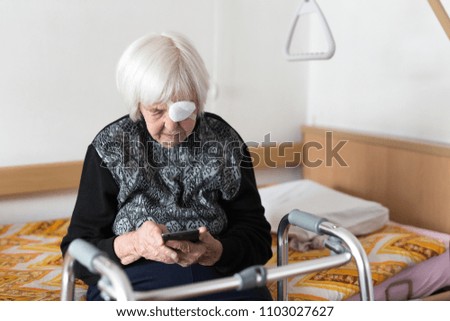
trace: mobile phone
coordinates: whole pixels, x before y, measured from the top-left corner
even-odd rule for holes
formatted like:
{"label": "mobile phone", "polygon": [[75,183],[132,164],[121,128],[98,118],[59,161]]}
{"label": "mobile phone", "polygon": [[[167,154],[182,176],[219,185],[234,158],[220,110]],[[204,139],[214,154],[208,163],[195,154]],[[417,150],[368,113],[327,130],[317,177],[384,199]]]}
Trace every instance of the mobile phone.
{"label": "mobile phone", "polygon": [[184,231],[172,232],[163,233],[162,236],[164,242],[168,241],[169,240],[185,240],[193,242],[195,242],[199,240],[199,230],[188,230]]}

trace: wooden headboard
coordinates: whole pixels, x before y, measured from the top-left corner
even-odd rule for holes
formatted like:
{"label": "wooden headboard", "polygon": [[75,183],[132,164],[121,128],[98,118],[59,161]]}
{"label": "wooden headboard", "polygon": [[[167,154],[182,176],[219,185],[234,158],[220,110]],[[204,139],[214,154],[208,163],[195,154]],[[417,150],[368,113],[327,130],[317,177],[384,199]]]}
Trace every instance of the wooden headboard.
{"label": "wooden headboard", "polygon": [[304,177],[318,182],[349,194],[378,202],[389,208],[391,220],[401,223],[430,229],[450,234],[450,146],[438,144],[386,137],[368,135],[332,129],[313,127],[302,127],[304,140],[303,149]]}

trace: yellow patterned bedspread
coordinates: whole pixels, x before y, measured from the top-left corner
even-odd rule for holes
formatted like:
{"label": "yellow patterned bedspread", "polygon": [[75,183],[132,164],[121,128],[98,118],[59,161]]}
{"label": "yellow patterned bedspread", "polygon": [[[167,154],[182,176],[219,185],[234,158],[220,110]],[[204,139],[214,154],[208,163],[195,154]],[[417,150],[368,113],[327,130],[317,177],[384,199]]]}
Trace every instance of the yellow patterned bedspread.
{"label": "yellow patterned bedspread", "polygon": [[[0,225],[0,300],[20,300],[24,301],[45,300],[60,300],[62,258],[59,246],[62,238],[66,233],[69,223],[67,219],[21,224]],[[86,286],[77,280],[76,295],[77,299],[82,299]]]}
{"label": "yellow patterned bedspread", "polygon": [[[67,230],[69,221],[66,219],[23,224],[0,225],[0,300],[60,300],[62,258],[59,247],[60,242]],[[442,253],[446,250],[444,244],[436,240],[416,234],[397,226],[388,226],[376,233],[359,239],[369,256],[374,284],[376,285],[399,272],[406,267],[419,263]],[[288,290],[290,300],[343,300],[359,292],[357,281],[358,277],[355,265],[351,262],[341,267],[294,277],[289,279]],[[303,253],[289,250],[289,261],[308,260],[329,255],[329,250],[316,250]],[[76,293],[77,300],[82,299],[87,286],[77,280]],[[273,241],[274,257],[268,262],[268,266],[276,266],[276,237]],[[276,298],[276,281],[268,285],[274,298]]]}

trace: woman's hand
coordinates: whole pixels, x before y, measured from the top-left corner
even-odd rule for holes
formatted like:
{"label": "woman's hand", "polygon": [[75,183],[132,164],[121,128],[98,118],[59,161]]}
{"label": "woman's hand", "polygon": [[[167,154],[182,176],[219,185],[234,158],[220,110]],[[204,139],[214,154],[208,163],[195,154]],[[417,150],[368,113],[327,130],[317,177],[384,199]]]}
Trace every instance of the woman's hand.
{"label": "woman's hand", "polygon": [[206,266],[212,266],[220,259],[223,249],[221,242],[216,239],[208,232],[206,227],[201,227],[199,230],[199,241],[194,243],[189,241],[176,241],[172,240],[166,242],[167,246],[177,250],[178,256],[178,260],[176,263],[184,267],[197,263]]}
{"label": "woman's hand", "polygon": [[114,249],[122,264],[127,265],[143,257],[147,259],[161,262],[169,264],[177,263],[179,259],[178,254],[175,250],[165,245],[162,239],[161,234],[168,231],[164,225],[159,225],[151,221],[146,221],[137,230],[117,237],[114,242]]}

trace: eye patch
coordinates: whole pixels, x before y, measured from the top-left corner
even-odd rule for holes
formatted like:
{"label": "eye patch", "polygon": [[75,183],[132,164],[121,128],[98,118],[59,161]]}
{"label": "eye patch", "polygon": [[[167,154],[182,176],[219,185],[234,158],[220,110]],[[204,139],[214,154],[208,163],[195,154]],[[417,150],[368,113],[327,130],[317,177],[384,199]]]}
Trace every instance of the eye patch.
{"label": "eye patch", "polygon": [[179,101],[170,105],[169,108],[168,113],[169,111],[169,117],[175,122],[179,122],[187,119],[190,118],[194,120],[196,119],[196,115],[193,115],[194,110],[195,112],[196,107],[194,103],[190,101]]}

